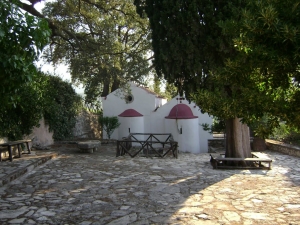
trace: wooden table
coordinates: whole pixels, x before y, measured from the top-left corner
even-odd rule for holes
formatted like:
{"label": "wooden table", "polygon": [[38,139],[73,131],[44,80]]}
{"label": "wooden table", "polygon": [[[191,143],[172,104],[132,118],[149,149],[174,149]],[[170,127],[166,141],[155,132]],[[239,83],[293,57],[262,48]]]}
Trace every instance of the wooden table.
{"label": "wooden table", "polygon": [[13,146],[17,146],[18,150],[18,154],[20,158],[21,157],[22,145],[22,144],[26,144],[27,150],[29,155],[31,152],[31,150],[29,146],[29,143],[33,141],[31,140],[16,140],[18,141],[13,141],[5,143],[0,144],[0,147],[7,147],[7,149],[1,150],[0,151],[0,161],[2,161],[2,159],[1,152],[6,151],[10,152],[9,153],[9,160],[11,161],[13,160],[12,149]]}

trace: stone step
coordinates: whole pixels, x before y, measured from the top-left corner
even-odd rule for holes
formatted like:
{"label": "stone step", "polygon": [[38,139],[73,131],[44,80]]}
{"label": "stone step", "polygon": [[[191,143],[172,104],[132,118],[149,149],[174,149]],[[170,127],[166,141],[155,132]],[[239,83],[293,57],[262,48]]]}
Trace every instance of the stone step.
{"label": "stone step", "polygon": [[0,162],[2,165],[1,164],[0,175],[0,187],[1,187],[9,183],[18,178],[31,171],[35,168],[54,158],[58,156],[58,153],[48,152],[46,152],[40,155],[35,155],[33,151],[33,154],[28,154],[24,155],[20,158],[16,158],[11,162],[7,160],[5,161]]}

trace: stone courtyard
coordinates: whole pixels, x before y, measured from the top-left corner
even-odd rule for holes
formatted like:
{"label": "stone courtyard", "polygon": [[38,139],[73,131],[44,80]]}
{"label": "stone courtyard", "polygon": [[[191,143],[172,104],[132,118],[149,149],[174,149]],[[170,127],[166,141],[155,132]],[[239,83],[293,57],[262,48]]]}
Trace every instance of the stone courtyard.
{"label": "stone courtyard", "polygon": [[115,157],[116,145],[101,146],[97,152],[92,153],[82,153],[73,145],[54,146],[48,150],[35,150],[32,155],[25,155],[21,159],[15,158],[13,162],[5,161],[0,163],[0,224],[76,224],[87,225],[106,224],[115,225],[134,224],[138,225],[147,224],[250,224],[286,224],[293,225],[300,224],[300,158],[269,151],[263,152],[273,160],[272,170],[214,170],[209,161],[210,157],[208,153],[199,154],[179,153],[178,160],[172,157],[162,158],[148,158],[142,157],[130,158],[129,156]]}

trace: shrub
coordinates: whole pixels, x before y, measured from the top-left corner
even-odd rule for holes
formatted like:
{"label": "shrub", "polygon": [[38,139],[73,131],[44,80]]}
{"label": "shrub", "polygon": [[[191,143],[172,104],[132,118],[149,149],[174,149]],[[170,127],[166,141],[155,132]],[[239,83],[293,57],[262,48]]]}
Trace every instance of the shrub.
{"label": "shrub", "polygon": [[100,116],[99,118],[99,122],[102,126],[103,129],[107,134],[109,140],[111,138],[111,134],[115,131],[114,130],[120,126],[120,124],[117,117],[110,117]]}
{"label": "shrub", "polygon": [[75,126],[76,122],[76,118],[79,112],[82,107],[82,100],[80,96],[76,93],[71,84],[62,80],[61,78],[53,76],[48,76],[48,80],[47,85],[45,92],[45,96],[44,101],[45,101],[44,114],[44,118],[46,122],[49,126],[49,130],[53,132],[53,136],[54,140],[63,140],[68,138],[72,136],[72,131]]}

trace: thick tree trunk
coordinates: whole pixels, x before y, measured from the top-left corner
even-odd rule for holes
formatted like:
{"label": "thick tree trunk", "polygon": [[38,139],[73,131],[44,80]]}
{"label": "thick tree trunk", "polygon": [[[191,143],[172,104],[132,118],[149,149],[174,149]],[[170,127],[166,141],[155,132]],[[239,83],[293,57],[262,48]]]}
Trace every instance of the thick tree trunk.
{"label": "thick tree trunk", "polygon": [[109,93],[109,88],[110,82],[105,82],[103,85],[103,90],[101,94],[101,97],[106,97]]}
{"label": "thick tree trunk", "polygon": [[239,118],[236,118],[232,119],[226,120],[226,150],[225,157],[236,158],[244,158],[251,157],[250,136],[249,131],[249,127],[245,124],[241,123]]}
{"label": "thick tree trunk", "polygon": [[111,82],[108,82],[110,81],[104,83],[103,86],[103,90],[101,96],[101,97],[105,97],[110,93],[116,90],[120,87],[120,83],[119,80],[115,79],[112,84],[110,89],[110,86]]}
{"label": "thick tree trunk", "polygon": [[115,91],[116,90],[120,87],[120,81],[116,79],[113,81],[113,83],[111,88],[111,92]]}

